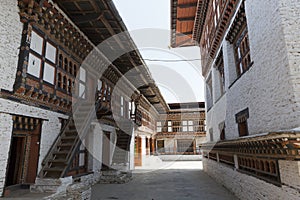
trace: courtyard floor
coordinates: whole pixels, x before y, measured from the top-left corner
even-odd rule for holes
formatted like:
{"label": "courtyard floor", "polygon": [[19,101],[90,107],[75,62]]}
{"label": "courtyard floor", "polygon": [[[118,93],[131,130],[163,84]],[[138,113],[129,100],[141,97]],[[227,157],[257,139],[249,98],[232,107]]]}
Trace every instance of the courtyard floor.
{"label": "courtyard floor", "polygon": [[133,172],[133,180],[125,184],[97,184],[92,189],[92,200],[110,200],[114,199],[123,200],[198,200],[210,200],[214,199],[227,200],[233,200],[237,198],[221,185],[220,185],[202,171],[202,161],[178,161],[176,162],[164,162],[164,166],[159,169],[138,169]]}

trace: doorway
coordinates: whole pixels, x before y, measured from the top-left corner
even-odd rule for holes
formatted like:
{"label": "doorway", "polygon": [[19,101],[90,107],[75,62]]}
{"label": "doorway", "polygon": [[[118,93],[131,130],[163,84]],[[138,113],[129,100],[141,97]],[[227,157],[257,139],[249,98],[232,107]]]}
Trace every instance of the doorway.
{"label": "doorway", "polygon": [[111,150],[110,145],[110,132],[105,132],[104,130],[103,135],[102,143],[103,141],[102,150],[102,170],[108,170],[110,167]]}
{"label": "doorway", "polygon": [[135,137],[135,143],[134,160],[135,166],[142,166],[142,147],[141,143],[142,141],[141,137]]}
{"label": "doorway", "polygon": [[10,148],[10,152],[8,162],[7,173],[5,183],[5,187],[16,185],[27,185],[34,184],[37,174],[39,156],[40,144],[41,124],[41,120],[37,119],[20,116],[13,116],[13,120],[14,124]]}

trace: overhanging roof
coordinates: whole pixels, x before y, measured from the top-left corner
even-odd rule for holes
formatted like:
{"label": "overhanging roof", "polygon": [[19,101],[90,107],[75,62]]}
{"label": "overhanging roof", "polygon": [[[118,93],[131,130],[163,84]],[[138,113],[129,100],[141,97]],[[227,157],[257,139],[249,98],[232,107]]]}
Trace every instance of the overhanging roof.
{"label": "overhanging roof", "polygon": [[175,48],[176,47],[195,46],[199,43],[203,28],[203,24],[204,22],[207,9],[208,0],[171,0],[171,47]]}
{"label": "overhanging roof", "polygon": [[[137,88],[144,84],[144,85],[150,85],[144,90],[139,90],[158,111],[168,110],[168,106],[157,87],[142,57],[136,47],[135,44],[129,34],[123,34],[119,37],[116,37],[117,34],[128,31],[120,16],[112,0],[53,0],[68,16],[90,40],[95,46],[96,46],[114,35],[115,40],[110,40],[109,46],[110,46],[112,52],[117,48],[125,48],[130,47],[135,50],[124,54],[116,59],[113,63],[122,74],[126,74],[129,70],[135,69],[137,76],[131,77],[130,80]],[[148,94],[153,92],[154,91],[156,92],[150,96]],[[157,96],[154,99],[153,95]]]}

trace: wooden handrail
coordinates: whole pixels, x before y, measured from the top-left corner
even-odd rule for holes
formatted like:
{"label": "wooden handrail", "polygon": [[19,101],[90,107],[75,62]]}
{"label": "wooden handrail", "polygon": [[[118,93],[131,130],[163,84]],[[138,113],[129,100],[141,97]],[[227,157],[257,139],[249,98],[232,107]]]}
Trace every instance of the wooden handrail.
{"label": "wooden handrail", "polygon": [[100,99],[97,99],[95,106],[95,109],[93,106],[88,115],[88,116],[83,123],[83,126],[80,131],[77,132],[81,133],[81,135],[78,134],[76,138],[75,143],[72,147],[72,148],[71,152],[67,155],[67,161],[68,165],[64,170],[62,173],[63,178],[66,174],[71,165],[71,162],[74,158],[76,154],[76,150],[81,143],[80,135],[83,138],[85,137],[88,131],[87,132],[87,128],[89,128],[91,119],[92,119],[93,114],[96,114],[96,109],[97,111],[99,107],[101,102]]}
{"label": "wooden handrail", "polygon": [[[73,115],[71,114],[75,113],[73,111],[68,115],[70,115],[68,119],[62,128],[60,132],[57,136],[53,143],[52,144],[49,150],[45,156],[42,162],[42,168],[39,174],[40,177],[43,177],[43,170],[45,166],[48,162],[50,159],[50,154],[51,156],[54,152],[54,147],[58,145],[59,140],[67,128],[69,124],[73,118]],[[77,108],[74,110],[77,111],[79,109],[78,104],[80,102],[76,102],[76,103],[73,107]],[[81,98],[85,95],[85,91],[80,97]]]}

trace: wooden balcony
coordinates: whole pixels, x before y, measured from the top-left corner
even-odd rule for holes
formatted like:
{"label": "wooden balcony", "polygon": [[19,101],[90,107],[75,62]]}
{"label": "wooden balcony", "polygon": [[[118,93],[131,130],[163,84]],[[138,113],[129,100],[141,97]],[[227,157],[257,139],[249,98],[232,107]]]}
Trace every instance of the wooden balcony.
{"label": "wooden balcony", "polygon": [[174,138],[175,136],[178,137],[193,137],[191,138],[196,137],[205,137],[206,135],[207,134],[203,131],[199,132],[201,131],[185,132],[179,131],[177,132],[160,132],[156,134],[156,138],[158,139],[169,138]]}

